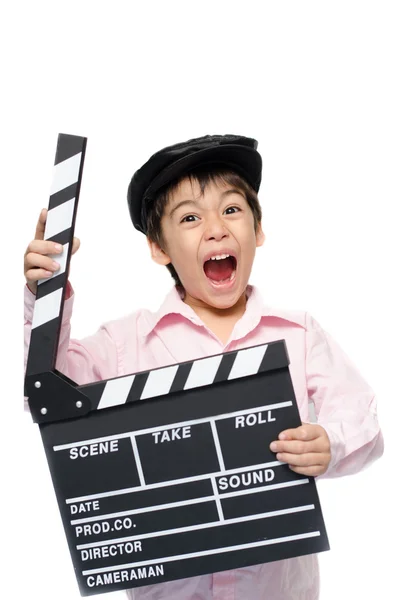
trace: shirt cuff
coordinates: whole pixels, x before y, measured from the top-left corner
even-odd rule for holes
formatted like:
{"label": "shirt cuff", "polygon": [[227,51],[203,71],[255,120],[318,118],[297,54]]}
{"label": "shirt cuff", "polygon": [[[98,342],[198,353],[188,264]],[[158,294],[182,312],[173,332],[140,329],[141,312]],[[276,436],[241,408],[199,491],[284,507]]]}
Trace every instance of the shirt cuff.
{"label": "shirt cuff", "polygon": [[[24,290],[24,318],[26,323],[32,323],[33,316],[36,296],[30,289],[26,283]],[[69,322],[71,318],[74,299],[74,292],[72,286],[68,280],[67,284],[65,296],[65,300],[63,310],[63,316],[62,323]]]}
{"label": "shirt cuff", "polygon": [[328,425],[324,425],[319,423],[325,430],[328,436],[330,443],[330,448],[331,458],[326,472],[319,477],[328,477],[335,468],[338,463],[345,457],[345,446],[337,430],[341,426],[336,423],[332,423]]}

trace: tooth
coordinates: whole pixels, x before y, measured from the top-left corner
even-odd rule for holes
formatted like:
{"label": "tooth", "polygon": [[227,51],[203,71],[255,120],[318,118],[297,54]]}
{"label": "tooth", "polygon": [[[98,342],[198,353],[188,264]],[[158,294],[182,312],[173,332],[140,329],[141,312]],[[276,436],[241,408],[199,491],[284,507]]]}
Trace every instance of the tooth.
{"label": "tooth", "polygon": [[213,256],[209,259],[211,260],[222,260],[231,256],[232,255],[226,254],[221,254],[223,255],[219,255]]}

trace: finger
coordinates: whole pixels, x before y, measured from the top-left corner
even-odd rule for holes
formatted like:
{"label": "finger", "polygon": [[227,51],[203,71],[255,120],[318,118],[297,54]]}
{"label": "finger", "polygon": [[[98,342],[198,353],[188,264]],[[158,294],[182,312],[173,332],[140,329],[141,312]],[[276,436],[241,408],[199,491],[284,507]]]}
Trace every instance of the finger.
{"label": "finger", "polygon": [[311,452],[326,452],[328,449],[328,445],[327,441],[323,438],[318,438],[314,440],[305,441],[301,440],[281,440],[275,441],[270,444],[270,450],[273,452],[286,452],[294,454],[303,454]]}
{"label": "finger", "polygon": [[31,252],[39,254],[46,255],[60,254],[63,249],[62,245],[54,242],[41,240],[32,240],[26,250],[26,254]]}
{"label": "finger", "polygon": [[283,452],[281,453],[277,453],[276,458],[280,461],[288,464],[294,466],[308,467],[318,465],[322,465],[327,459],[323,454],[319,453],[294,454]]}
{"label": "finger", "polygon": [[35,253],[28,253],[25,258],[24,264],[25,272],[34,268],[42,268],[52,272],[59,270],[60,266],[58,262],[47,256]]}
{"label": "finger", "polygon": [[73,238],[72,251],[72,255],[76,253],[80,246],[80,239],[75,237]]}
{"label": "finger", "polygon": [[293,471],[299,474],[316,477],[321,475],[325,473],[327,470],[327,466],[317,465],[312,466],[308,467],[297,467],[289,465],[289,468]]}
{"label": "finger", "polygon": [[39,268],[35,268],[37,269],[31,269],[26,272],[25,276],[28,283],[35,283],[41,279],[45,279],[50,277],[54,274],[52,272],[45,269]]}
{"label": "finger", "polygon": [[44,239],[45,226],[47,217],[47,209],[42,209],[36,226],[35,239],[42,240]]}
{"label": "finger", "polygon": [[298,427],[293,429],[289,429],[281,432],[278,437],[282,440],[285,439],[308,440],[315,439],[321,435],[322,428],[318,425],[305,423]]}

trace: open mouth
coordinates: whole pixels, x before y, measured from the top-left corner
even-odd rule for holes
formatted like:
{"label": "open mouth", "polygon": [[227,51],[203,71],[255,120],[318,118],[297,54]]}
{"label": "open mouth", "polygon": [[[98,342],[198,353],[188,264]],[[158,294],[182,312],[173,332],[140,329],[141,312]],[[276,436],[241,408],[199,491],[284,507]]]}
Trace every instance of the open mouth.
{"label": "open mouth", "polygon": [[237,262],[235,257],[227,254],[217,255],[212,257],[204,263],[204,271],[206,275],[215,285],[219,285],[233,281],[235,277],[236,273]]}

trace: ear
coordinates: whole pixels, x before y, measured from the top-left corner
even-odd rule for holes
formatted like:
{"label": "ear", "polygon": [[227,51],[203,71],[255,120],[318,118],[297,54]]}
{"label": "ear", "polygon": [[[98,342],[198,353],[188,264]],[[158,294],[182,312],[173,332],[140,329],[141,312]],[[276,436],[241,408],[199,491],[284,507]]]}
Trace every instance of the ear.
{"label": "ear", "polygon": [[170,263],[171,261],[170,257],[165,252],[160,246],[160,245],[153,241],[147,238],[152,260],[158,264],[164,266]]}
{"label": "ear", "polygon": [[265,235],[263,231],[261,223],[258,223],[256,233],[256,247],[259,247],[263,245],[265,241]]}

